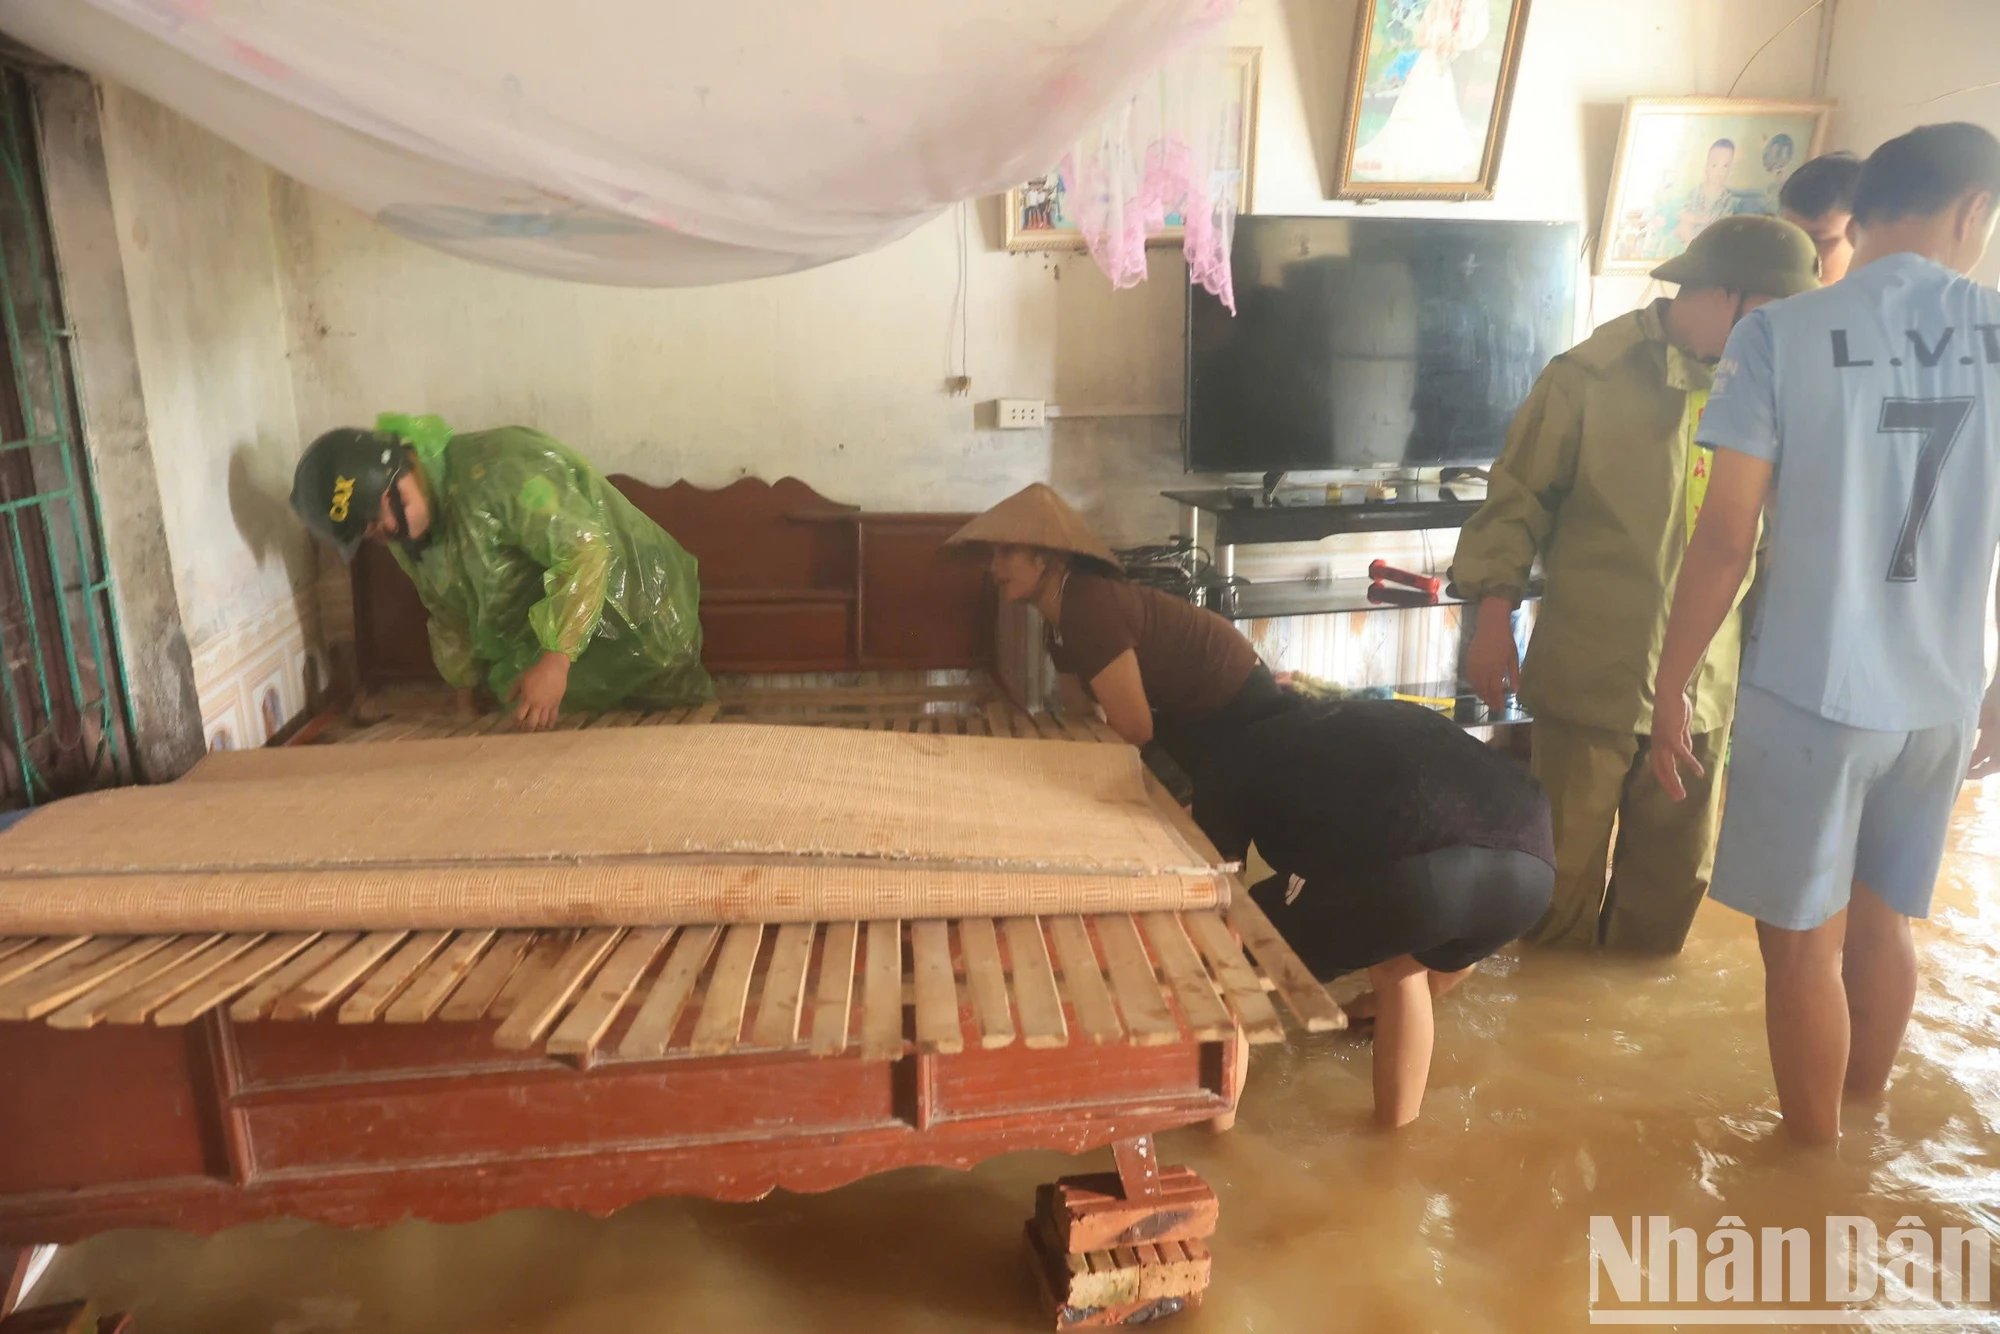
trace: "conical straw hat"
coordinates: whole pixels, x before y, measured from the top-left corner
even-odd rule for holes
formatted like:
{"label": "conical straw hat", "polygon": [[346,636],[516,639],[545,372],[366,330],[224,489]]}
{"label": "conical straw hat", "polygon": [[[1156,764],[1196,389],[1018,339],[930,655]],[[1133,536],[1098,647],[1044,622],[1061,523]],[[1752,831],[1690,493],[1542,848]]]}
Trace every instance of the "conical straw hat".
{"label": "conical straw hat", "polygon": [[1091,529],[1085,519],[1046,484],[1033,483],[973,519],[947,540],[946,547],[970,544],[1000,544],[1028,546],[1065,552],[1097,560],[1116,570],[1120,564],[1111,549]]}

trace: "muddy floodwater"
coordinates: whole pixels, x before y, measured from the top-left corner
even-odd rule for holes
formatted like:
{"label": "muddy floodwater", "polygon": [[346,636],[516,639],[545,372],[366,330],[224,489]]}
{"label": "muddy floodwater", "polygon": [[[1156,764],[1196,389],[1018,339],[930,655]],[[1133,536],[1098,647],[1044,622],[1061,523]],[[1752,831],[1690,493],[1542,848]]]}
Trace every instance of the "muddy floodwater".
{"label": "muddy floodwater", "polygon": [[[1422,1120],[1394,1137],[1367,1128],[1369,1047],[1343,1034],[1256,1049],[1238,1127],[1225,1135],[1192,1128],[1163,1138],[1163,1158],[1195,1166],[1223,1200],[1206,1306],[1160,1328],[1181,1331],[1551,1331],[1591,1327],[1591,1218],[1668,1217],[1705,1247],[1726,1218],[1760,1229],[1807,1227],[1817,1244],[1828,1216],[1867,1217],[1884,1238],[1909,1216],[1931,1232],[1980,1224],[2000,1236],[2000,783],[1966,789],[1932,919],[1918,927],[1922,982],[1906,1052],[1883,1104],[1851,1109],[1839,1151],[1799,1151],[1781,1135],[1762,1037],[1761,972],[1748,919],[1707,905],[1682,956],[1659,964],[1509,951],[1439,1005],[1438,1057]],[[113,1233],[62,1253],[34,1301],[88,1294],[135,1313],[138,1334],[647,1334],[654,1331],[1008,1331],[1041,1328],[1018,1247],[1036,1183],[1110,1165],[1108,1152],[1085,1159],[1026,1153],[964,1173],[914,1168],[815,1197],[778,1196],[751,1206],[656,1200],[605,1219],[527,1211],[459,1227],[413,1223],[368,1233],[301,1225],[258,1225],[203,1239],[158,1232]],[[2000,1318],[1932,1309],[1935,1329],[2000,1328]],[[1824,1306],[1818,1256],[1813,1259],[1812,1305]],[[1600,1306],[1615,1305],[1611,1282],[1601,1278]]]}

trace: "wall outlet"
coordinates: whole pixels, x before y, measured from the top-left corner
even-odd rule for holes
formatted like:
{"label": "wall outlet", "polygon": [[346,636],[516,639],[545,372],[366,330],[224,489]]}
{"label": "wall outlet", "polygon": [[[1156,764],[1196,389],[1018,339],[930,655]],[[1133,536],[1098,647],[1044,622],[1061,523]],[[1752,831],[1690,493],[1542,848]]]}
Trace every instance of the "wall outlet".
{"label": "wall outlet", "polygon": [[996,401],[996,421],[999,429],[1032,429],[1042,427],[1045,423],[1045,404],[1042,400],[1000,399]]}

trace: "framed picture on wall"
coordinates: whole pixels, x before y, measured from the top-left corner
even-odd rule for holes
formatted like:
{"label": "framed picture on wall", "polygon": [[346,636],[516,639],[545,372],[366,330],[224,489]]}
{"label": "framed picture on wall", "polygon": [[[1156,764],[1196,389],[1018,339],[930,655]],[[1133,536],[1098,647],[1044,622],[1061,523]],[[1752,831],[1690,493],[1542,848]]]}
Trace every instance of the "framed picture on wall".
{"label": "framed picture on wall", "polygon": [[1793,170],[1822,151],[1832,103],[1713,98],[1632,98],[1627,104],[1597,250],[1599,274],[1644,274],[1683,251],[1696,234],[1718,218],[1738,214],[1776,214],[1780,189]]}
{"label": "framed picture on wall", "polygon": [[1493,195],[1531,0],[1360,0],[1349,84],[1347,117],[1333,195],[1342,199],[1491,199]]}
{"label": "framed picture on wall", "polygon": [[[1054,168],[1006,194],[1004,247],[1009,251],[1081,250],[1086,247],[1075,221],[1065,209],[1065,186]],[[1230,52],[1232,83],[1233,160],[1219,167],[1217,185],[1233,189],[1238,213],[1251,212],[1253,198],[1260,49],[1239,47]],[[1169,214],[1165,226],[1147,237],[1150,244],[1178,244],[1184,235],[1179,214]]]}

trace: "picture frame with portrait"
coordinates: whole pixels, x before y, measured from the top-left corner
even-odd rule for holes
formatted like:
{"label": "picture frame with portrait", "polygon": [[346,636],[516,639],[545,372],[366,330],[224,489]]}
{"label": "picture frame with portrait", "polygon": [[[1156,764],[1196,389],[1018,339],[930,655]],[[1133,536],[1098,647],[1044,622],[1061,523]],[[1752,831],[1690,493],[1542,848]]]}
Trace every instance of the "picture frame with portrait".
{"label": "picture frame with portrait", "polygon": [[[1063,209],[1064,185],[1053,165],[1048,172],[1008,191],[1003,200],[1005,250],[1016,252],[1061,250],[1080,251],[1087,247],[1076,223]],[[1261,48],[1233,48],[1230,53],[1235,159],[1220,169],[1231,174],[1237,213],[1253,212]],[[1184,235],[1177,215],[1170,215],[1166,226],[1147,235],[1148,245],[1180,244]]]}
{"label": "picture frame with portrait", "polygon": [[1601,275],[1644,275],[1685,250],[1689,241],[1711,222],[1735,214],[1776,214],[1779,190],[1794,169],[1823,152],[1833,102],[1692,97],[1628,99],[1598,243],[1596,272]]}
{"label": "picture frame with portrait", "polygon": [[1494,197],[1531,0],[1359,0],[1348,90],[1347,113],[1332,196],[1339,199],[1425,199],[1486,200]]}

